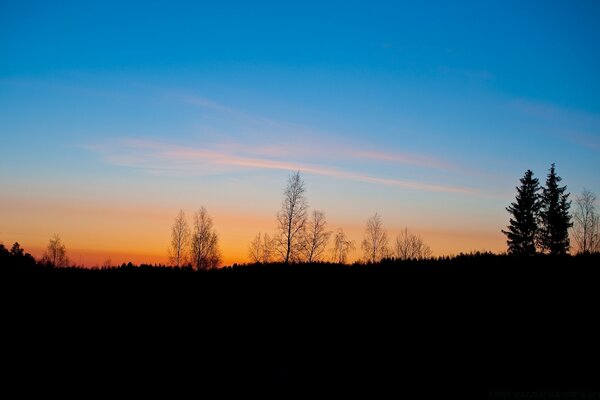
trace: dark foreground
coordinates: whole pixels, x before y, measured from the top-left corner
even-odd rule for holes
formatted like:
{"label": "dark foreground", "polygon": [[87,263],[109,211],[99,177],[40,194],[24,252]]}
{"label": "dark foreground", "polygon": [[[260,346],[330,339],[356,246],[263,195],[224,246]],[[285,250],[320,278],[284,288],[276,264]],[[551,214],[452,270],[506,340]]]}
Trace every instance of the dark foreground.
{"label": "dark foreground", "polygon": [[320,398],[354,395],[371,398],[447,398],[455,393],[462,398],[507,398],[507,391],[550,392],[539,398],[557,398],[557,391],[598,391],[600,345],[599,313],[600,260],[599,256],[521,259],[484,255],[432,262],[396,263],[357,267],[329,265],[276,265],[240,267],[205,273],[165,269],[135,268],[97,271],[2,268],[1,279],[3,325],[2,368],[3,380],[25,397],[31,393],[88,397],[99,394],[115,397],[152,395],[171,398],[189,392],[194,397],[233,393]]}

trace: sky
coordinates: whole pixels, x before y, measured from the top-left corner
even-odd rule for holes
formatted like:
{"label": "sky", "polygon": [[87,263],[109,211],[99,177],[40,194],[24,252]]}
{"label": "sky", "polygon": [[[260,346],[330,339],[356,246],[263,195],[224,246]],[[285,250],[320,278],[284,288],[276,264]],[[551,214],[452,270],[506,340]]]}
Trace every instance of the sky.
{"label": "sky", "polygon": [[[166,263],[171,224],[181,208],[189,217],[203,205],[212,217],[226,264],[247,261],[248,244],[258,232],[273,234],[287,176],[300,169],[310,207],[325,211],[330,231],[342,228],[357,244],[361,242],[367,217],[379,212],[391,240],[405,227],[422,237],[436,256],[473,251],[506,251],[505,238],[501,231],[509,221],[505,208],[514,200],[516,184],[528,168],[543,182],[552,162],[573,196],[586,188],[600,195],[600,3],[596,1],[489,1],[317,2],[48,1],[0,1],[0,241],[8,246],[16,241],[38,258],[53,234],[60,234],[72,261],[88,266],[126,262]],[[359,259],[358,250],[349,259]]]}

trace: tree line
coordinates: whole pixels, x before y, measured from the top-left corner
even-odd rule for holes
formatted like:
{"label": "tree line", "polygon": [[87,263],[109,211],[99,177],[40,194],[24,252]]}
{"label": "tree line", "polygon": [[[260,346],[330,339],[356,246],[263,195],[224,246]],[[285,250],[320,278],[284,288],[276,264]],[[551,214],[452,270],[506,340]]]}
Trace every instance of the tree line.
{"label": "tree line", "polygon": [[[566,185],[560,186],[562,179],[556,172],[556,166],[552,164],[547,174],[545,186],[541,187],[531,170],[526,171],[520,180],[515,200],[505,209],[510,213],[509,224],[502,232],[506,235],[508,254],[522,256],[539,254],[560,255],[568,254],[572,248],[579,254],[600,253],[600,217],[596,209],[597,196],[586,189],[576,197],[573,205]],[[342,228],[333,231],[329,230],[325,212],[317,209],[311,211],[306,196],[306,188],[300,172],[296,171],[289,176],[283,192],[283,199],[275,220],[276,230],[271,234],[259,232],[249,244],[248,255],[250,263],[307,263],[330,262],[338,264],[347,264],[351,253],[357,249],[354,240],[350,240]],[[206,208],[202,206],[194,213],[189,223],[182,209],[178,212],[171,229],[171,242],[169,248],[169,265],[179,268],[192,268],[196,270],[210,270],[219,267],[222,261],[218,235]],[[384,260],[421,260],[432,258],[431,249],[420,236],[412,233],[406,227],[391,243],[380,214],[376,213],[367,219],[363,238],[359,245],[363,255],[359,262],[370,264],[378,263]],[[65,246],[59,235],[55,234],[50,239],[46,250],[38,262],[16,242],[10,250],[0,243],[0,261],[20,265],[41,265],[51,267],[69,267],[70,263]],[[102,267],[109,268],[113,266],[108,258]]]}
{"label": "tree line", "polygon": [[[248,249],[248,255],[250,263],[301,263],[332,262],[346,265],[351,253],[356,250],[355,242],[349,238],[341,227],[334,231],[329,230],[325,212],[318,209],[310,210],[306,196],[306,187],[299,170],[289,175],[284,191],[281,206],[275,217],[275,232],[271,234],[259,232],[250,243]],[[185,219],[185,215],[181,209],[171,228],[171,243],[169,249],[169,258],[172,265],[178,267],[188,265],[196,269],[208,269],[217,267],[220,257],[203,256],[202,248],[211,249],[208,253],[218,255],[218,237],[212,228],[212,223],[203,206],[200,213],[203,217],[199,219],[196,212],[194,233],[190,235],[189,226]],[[396,238],[394,243],[390,243],[380,215],[376,213],[366,221],[365,235],[361,243],[364,263],[376,263],[386,258],[405,259],[422,259],[431,257],[431,250],[421,237],[410,232],[405,228]],[[200,220],[207,220],[211,222],[203,229]],[[206,258],[213,260],[206,264]]]}
{"label": "tree line", "polygon": [[591,253],[600,251],[600,220],[595,208],[596,196],[585,188],[582,194],[575,199],[575,211],[571,215],[570,210],[572,203],[569,199],[570,194],[567,190],[567,186],[560,186],[562,179],[556,172],[554,162],[548,172],[545,186],[541,187],[538,180],[531,170],[527,170],[520,180],[520,186],[516,187],[517,191],[516,199],[506,209],[511,215],[507,229],[502,231],[507,237],[508,254],[526,256],[541,253],[553,255],[567,255],[571,249],[570,236],[575,240],[578,253]]}
{"label": "tree line", "polygon": [[216,268],[220,265],[222,258],[218,243],[218,236],[213,227],[213,221],[203,205],[193,216],[191,228],[185,217],[183,210],[180,210],[171,229],[171,241],[169,258],[171,265],[177,267],[190,266],[198,270],[208,270]]}
{"label": "tree line", "polygon": [[63,243],[59,235],[54,234],[50,240],[46,250],[40,260],[38,261],[29,253],[25,252],[25,251],[18,242],[14,243],[10,250],[5,247],[4,244],[0,243],[0,260],[3,264],[26,267],[34,267],[40,265],[50,267],[68,267],[70,262],[66,254],[66,247]]}
{"label": "tree line", "polygon": [[[328,261],[341,264],[347,263],[349,254],[356,249],[355,241],[349,239],[342,228],[338,228],[335,233],[327,228],[326,212],[316,209],[310,212],[306,195],[305,184],[298,170],[289,176],[283,195],[281,207],[276,216],[276,229],[273,235],[258,233],[249,246],[248,254],[251,262],[256,263],[282,262],[286,264],[292,262],[303,262],[310,263]],[[431,251],[421,237],[411,233],[405,228],[396,238],[394,243],[390,244],[381,216],[377,212],[366,221],[365,235],[361,243],[364,263],[375,263],[387,258],[393,258],[406,260],[427,258],[431,256]],[[328,249],[329,242],[333,236],[333,246]]]}

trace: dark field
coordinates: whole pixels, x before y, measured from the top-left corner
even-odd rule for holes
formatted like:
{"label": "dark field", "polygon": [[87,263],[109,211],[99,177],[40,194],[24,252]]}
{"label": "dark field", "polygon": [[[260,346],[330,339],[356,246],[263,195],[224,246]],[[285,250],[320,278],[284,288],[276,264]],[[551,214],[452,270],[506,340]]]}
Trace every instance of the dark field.
{"label": "dark field", "polygon": [[488,398],[488,392],[521,391],[566,391],[598,389],[600,354],[599,304],[600,256],[514,258],[484,254],[432,261],[394,262],[360,266],[324,264],[238,266],[209,272],[146,267],[130,267],[107,270],[52,269],[3,265],[1,279],[3,318],[3,379],[25,396],[30,393],[90,395],[102,394],[114,397],[151,395],[162,398],[190,392],[190,397],[212,397],[212,393],[274,394],[282,398],[298,395],[313,398],[334,397],[446,398],[451,396]]}

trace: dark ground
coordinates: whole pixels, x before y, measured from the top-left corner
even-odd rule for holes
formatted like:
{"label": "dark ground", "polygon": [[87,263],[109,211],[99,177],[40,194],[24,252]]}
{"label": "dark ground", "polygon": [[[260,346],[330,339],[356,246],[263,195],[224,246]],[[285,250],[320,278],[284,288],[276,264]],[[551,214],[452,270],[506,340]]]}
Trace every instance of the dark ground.
{"label": "dark ground", "polygon": [[598,256],[554,258],[540,257],[523,259],[482,255],[435,262],[395,263],[367,266],[305,265],[293,266],[277,265],[241,267],[206,273],[164,269],[129,268],[106,271],[1,267],[0,286],[2,297],[2,372],[5,391],[12,385],[24,398],[34,393],[85,396],[100,394],[116,397],[150,394],[159,398],[191,392],[192,397],[214,393],[273,394],[281,398],[303,395],[307,397],[446,398],[456,393],[462,398],[506,398],[506,391],[546,392],[598,390],[600,373],[599,296],[600,260]]}

